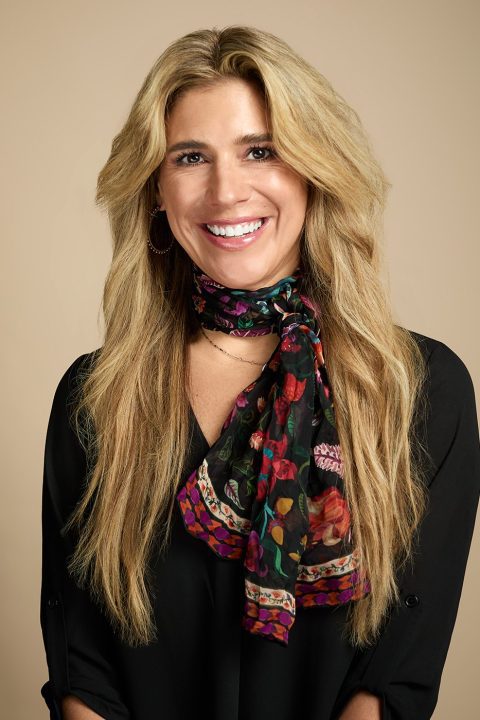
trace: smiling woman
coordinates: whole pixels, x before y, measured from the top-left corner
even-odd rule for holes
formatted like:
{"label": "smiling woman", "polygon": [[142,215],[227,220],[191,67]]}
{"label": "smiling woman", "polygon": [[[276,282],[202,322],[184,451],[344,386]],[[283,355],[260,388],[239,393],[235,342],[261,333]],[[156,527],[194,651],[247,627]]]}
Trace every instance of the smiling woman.
{"label": "smiling woman", "polygon": [[480,451],[472,378],[459,356],[441,342],[396,325],[382,279],[379,233],[388,185],[357,115],[321,74],[275,35],[248,26],[190,32],[167,48],[150,71],[98,177],[97,202],[108,210],[113,240],[113,259],[104,290],[105,338],[101,347],[75,359],[60,379],[52,404],[45,449],[41,621],[50,676],[41,691],[56,720],[185,718],[205,714],[212,720],[412,720],[431,718],[454,623],[475,520],[480,482]]}
{"label": "smiling woman", "polygon": [[165,210],[169,225],[175,237],[191,259],[208,274],[226,286],[252,289],[271,285],[294,270],[300,260],[300,237],[303,229],[308,197],[307,180],[282,161],[275,152],[263,95],[253,84],[237,78],[228,78],[209,86],[192,89],[178,96],[166,124],[167,153],[158,171],[157,201],[161,210]]}

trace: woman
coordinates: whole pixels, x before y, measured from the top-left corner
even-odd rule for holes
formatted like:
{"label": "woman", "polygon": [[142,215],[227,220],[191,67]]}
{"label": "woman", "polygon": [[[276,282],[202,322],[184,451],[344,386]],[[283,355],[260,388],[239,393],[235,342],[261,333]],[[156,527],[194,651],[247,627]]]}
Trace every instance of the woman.
{"label": "woman", "polygon": [[380,277],[379,226],[389,184],[377,163],[357,115],[319,73],[273,35],[245,26],[192,32],[170,45],[151,70],[99,176],[97,200],[108,209],[113,234],[113,258],[104,293],[105,337],[102,347],[75,360],[61,378],[53,402],[46,442],[43,505],[43,568],[41,618],[50,678],[41,690],[54,718],[181,719],[204,713],[213,720],[430,718],[433,711],[459,600],[478,502],[480,459],[474,392],[469,372],[459,357],[443,343],[396,325]]}

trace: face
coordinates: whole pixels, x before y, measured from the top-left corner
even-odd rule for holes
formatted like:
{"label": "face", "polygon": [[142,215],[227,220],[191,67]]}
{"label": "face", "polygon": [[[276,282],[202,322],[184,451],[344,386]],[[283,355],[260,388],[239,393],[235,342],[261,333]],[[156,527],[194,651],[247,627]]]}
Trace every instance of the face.
{"label": "face", "polygon": [[300,240],[307,204],[307,182],[277,158],[273,144],[266,139],[254,141],[246,135],[266,135],[269,131],[264,104],[258,90],[242,80],[229,79],[209,88],[188,90],[175,104],[166,124],[167,152],[158,172],[157,203],[165,210],[172,231],[176,239],[195,263],[212,278],[227,287],[252,290],[271,285],[294,271],[300,260]]}

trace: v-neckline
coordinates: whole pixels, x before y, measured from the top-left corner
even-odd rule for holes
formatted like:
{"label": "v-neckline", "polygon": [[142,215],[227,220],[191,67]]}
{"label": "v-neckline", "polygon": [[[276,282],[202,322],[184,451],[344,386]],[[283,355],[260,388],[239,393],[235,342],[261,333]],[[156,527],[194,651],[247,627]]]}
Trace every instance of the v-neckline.
{"label": "v-neckline", "polygon": [[194,425],[197,431],[197,434],[200,438],[202,442],[208,449],[209,452],[213,446],[210,445],[205,436],[199,423],[196,415],[191,404],[190,400],[188,400],[189,410],[191,414]]}
{"label": "v-neckline", "polygon": [[[220,436],[211,446],[208,442],[198,420],[193,408],[192,404],[187,395],[187,400],[190,412],[192,417],[193,423],[197,430],[197,434],[200,438],[202,442],[206,447],[208,453],[220,438]],[[261,375],[265,366],[269,364],[280,346],[281,342],[281,338],[280,337],[277,343],[272,351],[270,356],[264,364],[258,376],[255,380],[256,382]],[[245,387],[247,387],[252,383],[248,383]],[[239,392],[243,392],[244,388],[243,389]]]}

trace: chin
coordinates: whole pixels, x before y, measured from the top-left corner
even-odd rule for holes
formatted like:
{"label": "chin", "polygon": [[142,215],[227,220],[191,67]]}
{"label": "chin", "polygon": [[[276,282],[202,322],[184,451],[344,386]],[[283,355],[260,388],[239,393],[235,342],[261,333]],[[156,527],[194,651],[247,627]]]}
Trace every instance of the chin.
{"label": "chin", "polygon": [[217,282],[229,288],[238,289],[255,290],[275,284],[282,278],[292,274],[300,261],[300,251],[299,242],[280,248],[278,243],[266,237],[247,247],[237,250],[227,250],[219,248],[212,248],[209,242],[198,244],[189,255],[199,268]]}
{"label": "chin", "polygon": [[265,265],[257,260],[246,262],[241,262],[237,257],[230,257],[221,262],[217,260],[203,261],[196,261],[197,266],[199,267],[215,281],[229,288],[236,289],[247,289],[252,290],[261,288],[268,284],[267,279],[272,274],[264,271]]}

